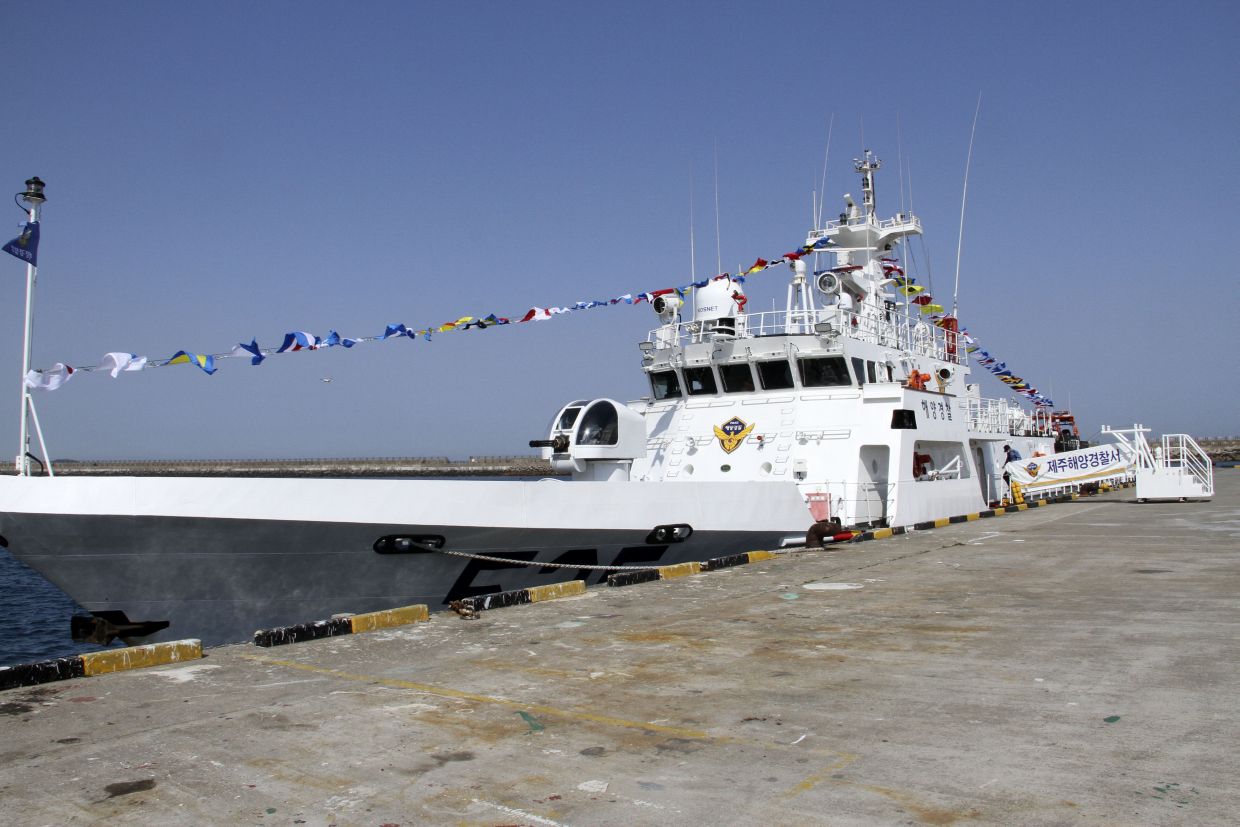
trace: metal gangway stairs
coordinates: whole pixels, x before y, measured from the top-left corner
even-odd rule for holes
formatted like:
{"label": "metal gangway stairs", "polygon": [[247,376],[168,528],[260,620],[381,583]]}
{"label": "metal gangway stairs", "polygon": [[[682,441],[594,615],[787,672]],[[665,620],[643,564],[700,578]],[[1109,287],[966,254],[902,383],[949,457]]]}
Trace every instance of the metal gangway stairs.
{"label": "metal gangway stairs", "polygon": [[1152,448],[1145,435],[1151,430],[1138,424],[1129,429],[1113,429],[1104,425],[1102,433],[1108,433],[1131,452],[1135,472],[1137,501],[1166,500],[1212,499],[1214,494],[1213,466],[1209,457],[1193,438],[1186,434],[1164,434]]}

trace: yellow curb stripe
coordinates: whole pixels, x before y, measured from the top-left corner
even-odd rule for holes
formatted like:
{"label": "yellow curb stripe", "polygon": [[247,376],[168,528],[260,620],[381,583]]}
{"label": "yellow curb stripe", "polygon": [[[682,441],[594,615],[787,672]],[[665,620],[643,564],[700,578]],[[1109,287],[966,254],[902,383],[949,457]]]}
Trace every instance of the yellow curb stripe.
{"label": "yellow curb stripe", "polygon": [[773,559],[780,556],[772,552],[763,550],[753,551],[747,553],[749,563],[753,563]]}
{"label": "yellow curb stripe", "polygon": [[419,604],[375,612],[359,614],[350,617],[352,632],[356,634],[384,628],[390,628],[429,620],[429,609],[427,605]]}
{"label": "yellow curb stripe", "polygon": [[967,515],[966,516],[966,522],[976,521],[976,520],[980,519],[980,513],[972,513]]}
{"label": "yellow curb stripe", "polygon": [[939,518],[934,521],[934,527],[945,527],[950,525],[950,518]]}
{"label": "yellow curb stripe", "polygon": [[701,569],[701,562],[688,562],[670,566],[658,567],[660,578],[664,580],[687,576],[700,573]]}
{"label": "yellow curb stripe", "polygon": [[201,641],[194,639],[185,640],[108,650],[80,655],[87,676],[94,676],[119,671],[143,668],[202,658],[202,650]]}
{"label": "yellow curb stripe", "polygon": [[561,583],[532,587],[527,589],[531,602],[537,602],[559,598],[584,594],[586,590],[585,580],[575,580]]}
{"label": "yellow curb stripe", "polygon": [[873,531],[872,535],[874,540],[890,538],[894,533],[891,528],[882,528]]}

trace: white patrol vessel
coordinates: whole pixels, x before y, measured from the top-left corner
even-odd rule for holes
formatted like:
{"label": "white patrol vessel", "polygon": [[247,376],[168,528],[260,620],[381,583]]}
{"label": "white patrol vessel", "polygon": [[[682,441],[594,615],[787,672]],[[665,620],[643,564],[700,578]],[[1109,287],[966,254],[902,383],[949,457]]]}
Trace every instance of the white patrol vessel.
{"label": "white patrol vessel", "polygon": [[785,311],[747,314],[742,282],[725,274],[694,291],[692,308],[670,291],[651,302],[662,324],[640,345],[642,366],[650,381],[650,397],[627,404],[608,399],[572,402],[558,412],[538,445],[563,478],[534,481],[48,477],[0,477],[0,539],[16,557],[41,572],[93,616],[77,622],[78,636],[103,641],[117,635],[138,642],[195,637],[207,644],[243,640],[258,629],[421,602],[437,609],[463,598],[572,579],[597,582],[617,568],[660,566],[800,543],[815,522],[843,529],[907,525],[980,511],[1007,494],[1002,469],[1007,444],[1028,457],[1054,452],[1055,428],[1049,412],[1028,411],[1004,400],[983,398],[971,383],[962,337],[951,314],[932,324],[911,296],[902,295],[898,255],[904,240],[921,232],[920,220],[906,213],[881,221],[875,211],[874,175],[881,163],[869,153],[857,163],[863,200],[808,235],[803,251],[785,256],[791,275]]}

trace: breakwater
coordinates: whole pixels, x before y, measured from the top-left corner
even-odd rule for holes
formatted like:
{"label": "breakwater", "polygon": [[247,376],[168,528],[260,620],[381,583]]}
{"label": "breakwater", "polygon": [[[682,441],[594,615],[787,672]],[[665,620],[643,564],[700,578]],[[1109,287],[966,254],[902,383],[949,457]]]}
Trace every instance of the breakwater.
{"label": "breakwater", "polygon": [[[476,456],[461,460],[437,457],[282,459],[78,460],[53,460],[54,474],[67,476],[268,477],[391,477],[548,476],[552,474],[550,464],[539,457],[530,455]],[[33,470],[38,475],[42,470],[36,462]],[[6,468],[5,473],[13,474],[13,468]]]}
{"label": "breakwater", "polygon": [[1226,437],[1204,438],[1196,440],[1214,463],[1240,461],[1240,437]]}
{"label": "breakwater", "polygon": [[[503,456],[474,456],[461,460],[435,457],[284,459],[186,459],[164,460],[87,460],[59,459],[53,461],[54,473],[67,476],[170,476],[303,477],[377,477],[442,476],[447,477],[490,476],[553,476],[550,463],[535,455],[507,455]],[[1240,437],[1198,438],[1198,442],[1214,463],[1240,461]],[[14,474],[10,465],[0,470],[4,474]],[[36,475],[43,472],[36,462],[33,470]]]}

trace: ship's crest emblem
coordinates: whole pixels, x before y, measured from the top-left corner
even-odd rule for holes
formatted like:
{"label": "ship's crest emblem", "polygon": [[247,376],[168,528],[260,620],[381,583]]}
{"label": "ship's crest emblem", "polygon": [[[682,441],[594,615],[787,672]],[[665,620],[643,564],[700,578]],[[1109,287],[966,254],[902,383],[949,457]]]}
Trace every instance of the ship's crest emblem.
{"label": "ship's crest emblem", "polygon": [[720,444],[724,451],[729,454],[736,450],[753,429],[755,424],[747,424],[738,418],[734,417],[722,425],[713,427],[715,435],[719,440]]}
{"label": "ship's crest emblem", "polygon": [[1038,463],[1034,462],[1030,462],[1024,469],[1029,473],[1030,477],[1036,477],[1039,469]]}

